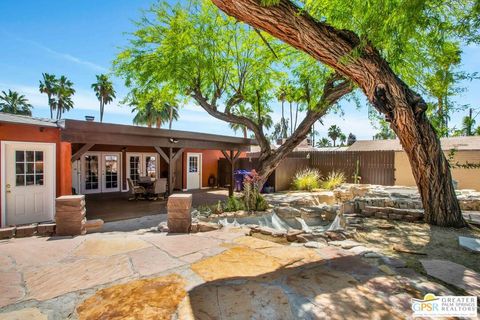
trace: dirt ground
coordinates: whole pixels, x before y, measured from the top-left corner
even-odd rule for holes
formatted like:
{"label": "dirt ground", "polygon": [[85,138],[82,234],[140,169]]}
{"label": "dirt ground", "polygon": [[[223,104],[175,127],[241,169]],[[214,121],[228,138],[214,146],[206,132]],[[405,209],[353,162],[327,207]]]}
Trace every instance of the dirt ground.
{"label": "dirt ground", "polygon": [[[363,219],[364,230],[357,230],[355,237],[356,240],[376,247],[382,250],[386,254],[400,258],[406,262],[407,266],[426,276],[426,273],[419,260],[422,259],[443,259],[452,261],[465,266],[480,273],[480,254],[468,251],[459,246],[458,239],[459,236],[473,237],[480,238],[480,229],[475,227],[462,229],[444,228],[433,226],[423,223],[412,223],[396,221],[388,221],[368,218],[370,219]],[[400,245],[409,250],[415,251],[423,254],[402,253],[393,249],[393,245]],[[393,229],[388,230],[379,228],[387,224],[394,225]],[[454,291],[454,287],[448,286]]]}

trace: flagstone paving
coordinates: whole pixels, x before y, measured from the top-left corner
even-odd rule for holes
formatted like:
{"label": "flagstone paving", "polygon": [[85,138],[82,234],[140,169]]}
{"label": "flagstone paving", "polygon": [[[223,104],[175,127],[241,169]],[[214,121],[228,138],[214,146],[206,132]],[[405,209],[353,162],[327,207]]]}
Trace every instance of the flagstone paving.
{"label": "flagstone paving", "polygon": [[284,245],[244,235],[246,230],[239,228],[226,229],[193,235],[168,235],[157,233],[138,233],[134,232],[91,234],[74,238],[37,238],[13,239],[0,242],[0,320],[9,319],[221,319],[389,319],[404,318],[411,314],[410,299],[423,297],[425,293],[450,294],[446,288],[421,276],[397,263],[388,265],[395,275],[388,275],[377,266],[386,264],[380,252],[378,257],[365,258],[358,252],[334,246],[311,248],[295,245]]}

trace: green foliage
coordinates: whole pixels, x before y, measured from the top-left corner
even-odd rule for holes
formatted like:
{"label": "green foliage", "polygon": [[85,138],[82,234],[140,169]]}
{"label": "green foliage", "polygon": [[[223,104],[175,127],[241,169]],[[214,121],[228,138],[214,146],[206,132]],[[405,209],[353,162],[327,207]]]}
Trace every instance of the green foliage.
{"label": "green foliage", "polygon": [[320,186],[321,175],[319,171],[315,169],[307,168],[297,172],[294,177],[293,185],[296,190],[304,190],[311,191],[314,189],[318,189]]}
{"label": "green foliage", "polygon": [[320,148],[327,147],[331,147],[332,145],[329,139],[328,139],[324,137],[322,138],[316,143],[316,147]]}
{"label": "green foliage", "polygon": [[[136,24],[137,30],[131,34],[129,45],[123,49],[114,62],[115,74],[124,78],[126,86],[131,90],[129,97],[148,94],[152,91],[169,91],[173,97],[186,101],[193,101],[218,118],[217,110],[229,116],[233,115],[250,120],[261,128],[253,134],[260,135],[273,126],[271,103],[279,98],[280,87],[285,86],[286,93],[280,95],[282,100],[295,103],[295,111],[332,107],[323,104],[320,98],[323,92],[325,81],[330,74],[330,70],[306,54],[299,52],[266,34],[259,35],[256,31],[239,23],[221,12],[209,2],[205,0],[171,6],[162,1],[152,6]],[[286,136],[286,118],[282,117],[280,136]],[[232,128],[247,133],[243,125],[234,124]],[[291,128],[296,124],[290,116]]]}
{"label": "green foliage", "polygon": [[14,91],[8,90],[8,93],[2,90],[0,97],[0,112],[23,115],[31,116],[32,113],[31,110],[33,107],[24,96]]}
{"label": "green foliage", "polygon": [[245,210],[245,205],[243,201],[243,199],[238,198],[234,196],[232,196],[228,198],[224,205],[224,211],[227,212],[233,212],[243,210]]}
{"label": "green foliage", "polygon": [[337,187],[344,183],[346,180],[345,176],[343,172],[335,171],[331,171],[328,175],[328,176],[323,179],[322,184],[322,188],[330,190],[334,190]]}

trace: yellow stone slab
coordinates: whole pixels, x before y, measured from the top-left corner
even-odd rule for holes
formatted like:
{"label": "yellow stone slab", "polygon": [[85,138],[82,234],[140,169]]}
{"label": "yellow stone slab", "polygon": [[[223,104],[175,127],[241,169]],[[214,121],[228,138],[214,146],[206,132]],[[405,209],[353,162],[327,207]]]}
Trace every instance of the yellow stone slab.
{"label": "yellow stone slab", "polygon": [[259,251],[271,257],[275,258],[285,267],[294,267],[306,264],[319,262],[323,259],[320,255],[315,252],[315,250],[303,247],[282,246],[278,247],[277,246],[273,247],[267,248],[262,248],[256,249]]}
{"label": "yellow stone slab", "polygon": [[277,247],[284,248],[285,246],[280,244],[265,240],[264,240],[249,236],[246,236],[235,239],[233,242],[240,245],[246,246],[253,249],[269,248],[273,247]]}
{"label": "yellow stone slab", "polygon": [[205,281],[209,281],[239,277],[252,277],[275,271],[283,265],[276,259],[246,247],[235,247],[230,249],[229,249],[218,255],[202,260],[191,265],[191,269],[204,279]]}
{"label": "yellow stone slab", "polygon": [[153,246],[152,245],[144,241],[137,238],[125,237],[116,237],[114,238],[90,238],[86,240],[76,249],[74,254],[78,256],[83,256],[87,257],[92,256],[96,257],[103,256],[103,257],[116,255],[149,247]]}
{"label": "yellow stone slab", "polygon": [[167,276],[148,279],[137,280],[103,289],[98,291],[91,297],[87,299],[76,308],[79,320],[88,320],[107,319],[111,320],[128,319],[156,320],[171,319],[181,301],[186,297],[185,282],[183,278],[176,274],[171,274]]}
{"label": "yellow stone slab", "polygon": [[5,313],[0,313],[0,320],[46,320],[48,319],[47,315],[41,313],[39,309],[35,308],[27,308],[19,310]]}

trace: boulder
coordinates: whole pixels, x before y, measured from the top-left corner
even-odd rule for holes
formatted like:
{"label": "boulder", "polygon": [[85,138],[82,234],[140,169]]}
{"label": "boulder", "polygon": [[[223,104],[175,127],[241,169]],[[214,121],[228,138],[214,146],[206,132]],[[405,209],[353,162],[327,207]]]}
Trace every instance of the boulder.
{"label": "boulder", "polygon": [[204,222],[200,221],[202,222],[198,222],[197,227],[198,232],[207,232],[217,230],[221,228],[221,225],[211,222]]}

